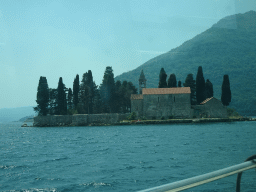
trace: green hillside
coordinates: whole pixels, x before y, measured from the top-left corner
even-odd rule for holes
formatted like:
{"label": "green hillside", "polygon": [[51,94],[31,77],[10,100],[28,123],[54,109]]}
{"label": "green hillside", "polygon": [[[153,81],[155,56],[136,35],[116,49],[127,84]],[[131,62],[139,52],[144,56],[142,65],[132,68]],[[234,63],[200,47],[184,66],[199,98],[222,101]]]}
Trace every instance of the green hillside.
{"label": "green hillside", "polygon": [[250,11],[243,14],[234,15],[223,18],[209,29],[190,40],[184,43],[180,46],[166,53],[153,58],[137,68],[131,71],[116,77],[116,80],[126,80],[138,85],[138,80],[140,72],[143,68],[143,70],[147,79],[147,88],[157,87],[159,78],[160,69],[163,67],[168,75],[175,72],[177,80],[181,80],[183,84],[188,73],[193,73],[195,80],[198,66],[203,66],[204,79],[210,79],[214,87],[214,96],[220,100],[221,94],[221,87],[224,74],[229,74],[232,96],[231,107],[234,107],[240,114],[255,115],[256,113],[256,97],[254,89],[256,88],[256,82],[254,77],[256,72],[256,12]]}

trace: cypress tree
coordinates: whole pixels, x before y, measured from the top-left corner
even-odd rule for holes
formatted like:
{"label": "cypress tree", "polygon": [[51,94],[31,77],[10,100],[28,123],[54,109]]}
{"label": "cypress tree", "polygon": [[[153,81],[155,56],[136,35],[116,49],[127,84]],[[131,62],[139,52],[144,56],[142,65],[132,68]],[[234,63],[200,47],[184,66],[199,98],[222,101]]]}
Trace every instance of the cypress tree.
{"label": "cypress tree", "polygon": [[168,88],[177,87],[177,82],[175,74],[171,74],[168,80]]}
{"label": "cypress tree", "polygon": [[54,115],[56,115],[57,107],[57,98],[58,92],[57,94],[57,89],[49,89],[49,114]]}
{"label": "cypress tree", "polygon": [[161,68],[159,76],[159,83],[158,88],[167,88],[167,82],[166,81],[167,75],[164,69],[165,68]]}
{"label": "cypress tree", "polygon": [[113,67],[107,66],[105,71],[104,74],[101,86],[100,87],[100,92],[103,104],[103,112],[112,113],[116,111],[115,106],[115,85],[114,76],[112,68]]}
{"label": "cypress tree", "polygon": [[48,112],[49,98],[49,90],[47,81],[46,77],[42,77],[42,75],[39,80],[39,82],[37,92],[37,98],[36,103],[37,101],[37,107],[34,107],[34,111],[35,109],[36,113],[37,111],[39,116],[46,116]]}
{"label": "cypress tree", "polygon": [[196,80],[196,94],[197,104],[199,104],[206,99],[205,94],[205,80],[203,76],[203,71],[201,66],[199,66],[198,69]]}
{"label": "cypress tree", "polygon": [[59,80],[57,91],[57,115],[66,115],[67,113],[67,105],[66,96],[65,89],[66,89],[64,84],[63,83],[62,77],[60,77]]}
{"label": "cypress tree", "polygon": [[73,96],[71,88],[68,89],[68,94],[67,107],[68,109],[72,109],[73,108],[72,103]]}
{"label": "cypress tree", "polygon": [[223,77],[222,90],[221,100],[224,106],[228,106],[231,101],[231,93],[230,86],[229,77],[228,75],[224,75]]}
{"label": "cypress tree", "polygon": [[95,94],[95,92],[97,88],[94,81],[93,82],[93,78],[91,70],[88,70],[88,72],[84,73],[83,76],[81,83],[80,89],[83,94],[83,101],[84,99],[83,106],[85,111],[87,111],[86,113],[92,114],[93,112],[93,106],[94,102],[93,102]]}
{"label": "cypress tree", "polygon": [[191,91],[190,100],[191,98],[191,104],[194,105],[196,104],[196,93],[195,95],[196,87],[195,80],[193,78],[193,74],[188,74],[186,78],[185,83],[182,85],[185,87],[190,87]]}
{"label": "cypress tree", "polygon": [[79,93],[79,76],[77,73],[75,80],[74,78],[73,87],[73,102],[74,108],[76,108],[78,103],[79,103],[79,95],[78,97]]}
{"label": "cypress tree", "polygon": [[181,81],[178,81],[178,87],[181,87]]}
{"label": "cypress tree", "polygon": [[213,97],[213,84],[209,81],[211,80],[207,79],[205,85],[205,90],[206,98],[210,98]]}

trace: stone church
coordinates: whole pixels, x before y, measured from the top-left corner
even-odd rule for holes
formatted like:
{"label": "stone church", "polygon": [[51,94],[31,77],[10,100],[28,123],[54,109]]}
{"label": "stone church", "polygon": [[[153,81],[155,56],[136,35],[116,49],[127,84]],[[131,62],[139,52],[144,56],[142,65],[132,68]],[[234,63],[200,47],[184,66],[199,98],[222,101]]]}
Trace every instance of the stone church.
{"label": "stone church", "polygon": [[136,113],[138,117],[144,117],[148,119],[159,119],[163,116],[165,119],[174,118],[183,118],[202,117],[206,117],[227,118],[227,112],[226,107],[222,105],[221,101],[213,97],[207,99],[199,105],[191,105],[190,96],[191,92],[190,87],[163,88],[146,88],[146,79],[142,69],[139,79],[139,94],[131,94],[131,111]]}

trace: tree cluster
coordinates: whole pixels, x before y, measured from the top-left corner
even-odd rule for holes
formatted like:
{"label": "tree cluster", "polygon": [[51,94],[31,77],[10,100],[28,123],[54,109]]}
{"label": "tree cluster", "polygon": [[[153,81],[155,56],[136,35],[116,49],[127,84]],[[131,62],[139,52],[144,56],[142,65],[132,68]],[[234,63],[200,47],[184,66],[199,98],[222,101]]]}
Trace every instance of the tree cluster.
{"label": "tree cluster", "polygon": [[[201,66],[199,66],[198,69],[196,80],[194,80],[193,75],[192,73],[188,74],[183,85],[185,87],[190,87],[191,91],[191,104],[194,105],[199,104],[205,100],[205,99],[213,97],[214,92],[213,91],[213,85],[208,78],[205,82],[205,80],[203,75],[203,71]],[[159,81],[158,88],[168,88],[177,87],[177,82],[175,74],[171,74],[168,79],[168,81],[166,81],[167,75],[164,69],[165,68],[161,68],[159,76]],[[224,75],[223,79],[221,100],[224,106],[228,106],[231,101],[231,96],[230,85],[228,75]],[[178,87],[181,87],[181,81],[178,81]]]}
{"label": "tree cluster", "polygon": [[73,84],[73,89],[67,88],[63,82],[62,76],[59,79],[58,87],[53,89],[49,89],[47,82],[46,77],[40,77],[37,94],[37,105],[34,109],[40,116],[44,116],[48,114],[53,115],[91,114],[106,113],[125,113],[131,111],[131,103],[130,98],[131,94],[137,94],[137,89],[131,82],[123,81],[124,82],[119,81],[115,82],[112,67],[107,66],[105,71],[101,85],[97,86],[93,80],[93,78],[91,70],[83,74],[81,82],[79,80],[79,75],[76,75]]}

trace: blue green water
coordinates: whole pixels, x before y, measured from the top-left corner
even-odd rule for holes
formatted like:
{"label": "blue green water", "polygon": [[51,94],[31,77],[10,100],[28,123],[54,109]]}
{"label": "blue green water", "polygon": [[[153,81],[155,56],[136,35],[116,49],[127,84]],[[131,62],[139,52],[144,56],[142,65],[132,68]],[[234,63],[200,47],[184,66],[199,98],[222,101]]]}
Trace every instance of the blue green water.
{"label": "blue green water", "polygon": [[[256,122],[235,122],[233,123],[193,124],[161,125],[129,126],[87,127],[61,127],[39,128],[21,128],[19,123],[5,124],[0,124],[0,191],[108,191],[135,191],[157,186],[206,173],[237,164],[241,163],[248,157],[256,153]],[[221,179],[186,191],[235,191],[236,175]],[[256,191],[256,170],[249,170],[243,174],[241,187],[242,191]]]}

